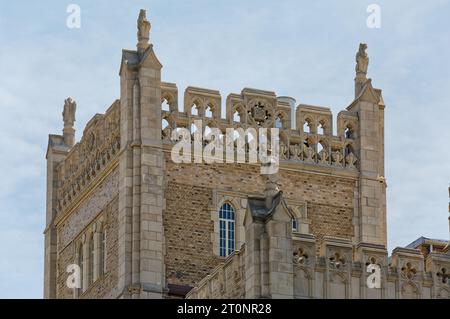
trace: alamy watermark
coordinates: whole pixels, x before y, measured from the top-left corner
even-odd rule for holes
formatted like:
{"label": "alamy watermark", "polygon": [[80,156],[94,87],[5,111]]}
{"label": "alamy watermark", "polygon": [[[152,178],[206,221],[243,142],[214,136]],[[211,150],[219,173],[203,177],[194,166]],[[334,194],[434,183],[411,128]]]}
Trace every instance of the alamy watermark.
{"label": "alamy watermark", "polygon": [[[82,288],[81,286],[82,280],[81,275],[82,277],[82,272],[80,266],[76,264],[69,264],[66,269],[68,276],[66,282],[66,286],[70,289],[78,289]],[[367,275],[366,284],[369,289],[377,289],[381,288],[381,267],[377,264],[371,263],[367,265],[366,271],[371,275]]]}
{"label": "alamy watermark", "polygon": [[368,288],[374,288],[378,289],[381,288],[381,269],[379,265],[371,263],[367,266],[366,271],[371,274],[367,277],[366,282]]}
{"label": "alamy watermark", "polygon": [[381,28],[381,9],[380,5],[376,4],[370,4],[367,8],[367,13],[369,13],[369,15],[367,18],[366,23],[367,27],[371,29],[376,28],[378,29]]}
{"label": "alamy watermark", "polygon": [[75,4],[71,4],[67,6],[66,12],[69,13],[69,14],[66,20],[66,26],[70,29],[80,29],[81,27],[81,8],[79,5]]}
{"label": "alamy watermark", "polygon": [[67,266],[66,271],[69,274],[66,281],[66,286],[71,289],[77,289],[81,288],[81,284],[82,280],[81,275],[82,275],[80,266],[76,264],[71,264]]}
{"label": "alamy watermark", "polygon": [[195,132],[186,128],[179,128],[173,131],[171,137],[176,143],[173,147],[171,153],[171,158],[174,163],[248,163],[252,164],[261,163],[261,174],[268,175],[277,173],[279,168],[279,128],[259,128],[258,130],[252,127],[245,130],[241,128],[226,128],[226,135],[218,128],[208,128],[209,132],[203,129],[202,120],[196,120],[193,125]]}

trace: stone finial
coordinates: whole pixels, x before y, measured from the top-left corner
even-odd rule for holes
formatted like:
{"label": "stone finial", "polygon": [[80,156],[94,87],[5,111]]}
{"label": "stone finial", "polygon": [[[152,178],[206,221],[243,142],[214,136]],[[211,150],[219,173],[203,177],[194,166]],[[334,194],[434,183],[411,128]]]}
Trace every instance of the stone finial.
{"label": "stone finial", "polygon": [[64,107],[62,115],[63,117],[64,126],[63,131],[63,135],[64,141],[67,146],[72,147],[75,143],[75,129],[73,128],[75,120],[76,106],[77,106],[76,102],[71,99],[73,98],[68,97],[64,102]]}
{"label": "stone finial", "polygon": [[64,107],[62,115],[63,115],[64,126],[73,126],[75,121],[76,106],[77,106],[75,101],[73,101],[71,97],[68,97],[64,102]]}
{"label": "stone finial", "polygon": [[355,70],[357,74],[362,72],[365,76],[367,74],[369,59],[367,52],[366,53],[367,48],[367,44],[363,43],[360,43],[358,53],[357,51],[356,58],[356,66]]}
{"label": "stone finial", "polygon": [[149,46],[150,33],[151,25],[146,16],[146,10],[141,9],[139,15],[137,22],[137,26],[138,30],[137,35],[138,39],[137,48],[139,53],[141,53],[145,51]]}
{"label": "stone finial", "polygon": [[356,73],[355,82],[355,97],[356,99],[362,90],[367,80],[367,76],[366,78],[368,68],[369,60],[369,58],[367,52],[366,53],[367,48],[367,44],[363,43],[360,43],[358,53],[357,51],[356,58],[356,65],[355,69]]}

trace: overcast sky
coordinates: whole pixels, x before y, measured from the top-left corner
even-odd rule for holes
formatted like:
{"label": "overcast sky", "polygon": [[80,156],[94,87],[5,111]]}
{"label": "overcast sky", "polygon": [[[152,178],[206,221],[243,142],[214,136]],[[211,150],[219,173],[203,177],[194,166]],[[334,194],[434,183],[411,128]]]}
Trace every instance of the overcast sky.
{"label": "overcast sky", "polygon": [[[182,1],[76,1],[0,1],[0,297],[42,298],[45,209],[45,155],[49,133],[61,134],[63,100],[71,95],[78,103],[76,128],[78,138],[88,120],[96,113],[103,113],[119,95],[119,67],[122,48],[134,49],[136,42],[136,20],[140,8],[146,8],[152,25],[151,38],[156,53],[163,66],[162,81],[177,83],[181,98],[187,85],[220,90],[224,101],[228,93],[239,93],[245,87],[271,90],[280,95],[293,96],[297,102],[330,107],[335,115],[353,100],[355,55],[359,42],[367,42],[370,60],[368,76],[373,79],[374,86],[383,90],[386,107],[386,131],[385,135],[389,250],[406,245],[420,236],[447,239],[449,235],[447,218],[450,152],[450,32],[449,19],[450,1],[360,1],[285,1],[204,0]],[[71,2],[81,6],[81,29],[70,29],[66,27],[67,7]],[[366,24],[368,4],[381,5],[381,29],[369,29]]]}

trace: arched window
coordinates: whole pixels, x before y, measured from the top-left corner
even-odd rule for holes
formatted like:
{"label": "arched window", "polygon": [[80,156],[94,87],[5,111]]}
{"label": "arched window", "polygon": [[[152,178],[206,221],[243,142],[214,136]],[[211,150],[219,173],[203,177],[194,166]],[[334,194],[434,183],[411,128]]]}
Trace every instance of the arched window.
{"label": "arched window", "polygon": [[321,135],[324,135],[325,133],[325,127],[324,122],[320,122],[318,128],[317,133]]}
{"label": "arched window", "polygon": [[106,232],[105,228],[103,228],[101,234],[99,246],[99,275],[102,276],[105,274],[106,254]]}
{"label": "arched window", "polygon": [[198,116],[199,114],[198,110],[198,106],[195,104],[194,103],[191,107],[191,115],[193,115]]}
{"label": "arched window", "polygon": [[207,105],[205,112],[205,117],[212,118],[213,116],[213,107],[211,105]]}
{"label": "arched window", "polygon": [[93,234],[91,234],[88,245],[89,249],[88,264],[89,262],[88,269],[88,285],[92,284],[94,280],[94,239]]}
{"label": "arched window", "polygon": [[162,123],[161,121],[162,125],[162,128],[163,130],[167,127],[169,126],[169,122],[165,119],[162,119]]}
{"label": "arched window", "polygon": [[320,141],[317,145],[317,153],[320,153],[324,148],[322,143]]}
{"label": "arched window", "polygon": [[283,127],[282,119],[281,116],[277,116],[276,120],[275,121],[275,128],[279,128],[279,129]]}
{"label": "arched window", "polygon": [[228,256],[235,251],[235,211],[233,207],[228,203],[224,203],[220,209],[219,214],[219,233],[220,231],[219,246],[220,256],[224,257]]}
{"label": "arched window", "polygon": [[165,111],[170,111],[170,106],[167,99],[164,99],[161,105],[162,110]]}
{"label": "arched window", "polygon": [[311,133],[312,121],[308,119],[307,118],[304,122],[303,127],[303,132],[306,133]]}
{"label": "arched window", "polygon": [[297,220],[296,218],[292,218],[291,220],[291,224],[292,230],[293,232],[297,232],[298,230]]}

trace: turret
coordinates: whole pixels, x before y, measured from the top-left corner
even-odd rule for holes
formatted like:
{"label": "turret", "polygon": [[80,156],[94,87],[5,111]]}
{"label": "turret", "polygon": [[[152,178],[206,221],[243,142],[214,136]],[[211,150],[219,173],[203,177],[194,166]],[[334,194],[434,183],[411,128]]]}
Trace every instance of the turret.
{"label": "turret", "polygon": [[119,229],[119,290],[123,293],[122,298],[161,298],[162,294],[166,287],[165,282],[162,211],[163,207],[163,160],[161,134],[161,64],[158,60],[149,41],[151,25],[147,19],[145,10],[141,10],[137,22],[137,51],[123,50],[120,72],[121,88],[121,153],[119,163],[120,168],[119,207],[119,219],[121,223]]}
{"label": "turret", "polygon": [[357,115],[359,120],[358,127],[350,127],[348,132],[345,137],[352,136],[355,140],[355,149],[360,160],[360,174],[358,190],[359,195],[357,208],[359,211],[359,242],[377,244],[386,247],[387,243],[386,224],[386,183],[384,169],[384,111],[385,107],[381,92],[381,90],[377,89],[372,86],[372,80],[366,77],[367,73],[369,58],[366,52],[367,44],[360,44],[358,52],[356,56],[355,98],[347,110]]}

